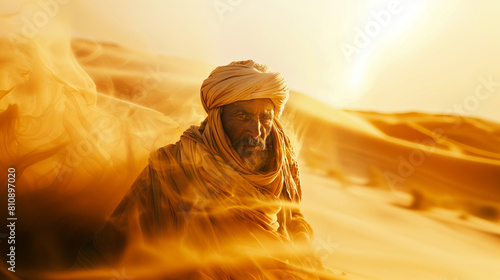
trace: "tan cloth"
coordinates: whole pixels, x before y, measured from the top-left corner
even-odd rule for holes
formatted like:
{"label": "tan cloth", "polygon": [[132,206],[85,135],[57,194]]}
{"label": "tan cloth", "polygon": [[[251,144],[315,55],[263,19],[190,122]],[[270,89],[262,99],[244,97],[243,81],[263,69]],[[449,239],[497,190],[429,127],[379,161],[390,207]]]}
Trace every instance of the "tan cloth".
{"label": "tan cloth", "polygon": [[[254,75],[246,64],[233,66],[242,68],[247,75],[240,74],[235,81],[226,80],[227,84],[242,90],[233,95],[225,84],[211,85],[210,80],[219,73],[217,68],[202,86],[202,101],[209,115],[201,126],[193,126],[184,132],[179,142],[159,149],[151,154],[149,164],[134,183],[101,232],[80,251],[77,264],[83,267],[91,267],[101,264],[117,263],[126,248],[138,240],[155,243],[169,240],[178,247],[198,255],[215,254],[226,257],[230,254],[242,254],[251,259],[254,264],[255,255],[234,248],[260,249],[271,251],[271,259],[286,266],[286,260],[273,255],[292,245],[295,236],[312,236],[312,229],[298,209],[301,196],[301,188],[296,158],[290,143],[277,117],[272,128],[274,160],[273,168],[266,172],[255,172],[245,168],[224,132],[221,121],[222,106],[236,101],[257,98],[270,98],[280,112],[288,95],[288,89],[278,82],[278,88],[269,86],[259,91],[255,87],[247,88],[250,83],[242,78]],[[222,269],[223,265],[204,270],[203,274],[218,279],[235,276],[235,269]],[[270,277],[261,264],[255,265],[253,273],[265,279]],[[282,279],[283,269],[273,264],[272,268],[281,272],[275,278]],[[281,79],[275,75],[265,79]]]}
{"label": "tan cloth", "polygon": [[276,114],[278,118],[281,114],[288,99],[289,93],[287,84],[283,76],[277,72],[273,72],[265,65],[257,63],[251,60],[233,62],[224,66],[220,66],[213,70],[209,76],[203,83],[201,87],[201,97],[202,103],[207,113],[214,108],[229,104],[238,101],[267,98],[271,99],[276,109]]}

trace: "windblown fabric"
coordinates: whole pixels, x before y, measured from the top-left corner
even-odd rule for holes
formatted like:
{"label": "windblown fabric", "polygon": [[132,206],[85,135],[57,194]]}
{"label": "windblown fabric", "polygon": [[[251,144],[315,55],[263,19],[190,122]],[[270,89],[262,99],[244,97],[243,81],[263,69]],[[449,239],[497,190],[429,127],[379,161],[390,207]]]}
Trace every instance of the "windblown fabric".
{"label": "windblown fabric", "polygon": [[203,262],[203,265],[185,266],[181,269],[174,269],[167,274],[174,279],[193,278],[208,279],[313,279],[317,277],[313,270],[321,265],[303,250],[297,248],[303,244],[295,242],[296,237],[312,237],[312,230],[297,207],[301,197],[301,189],[298,167],[294,152],[276,114],[272,130],[274,161],[269,171],[255,172],[245,168],[224,132],[221,120],[222,106],[238,101],[260,98],[270,98],[278,112],[282,110],[288,96],[288,89],[282,77],[251,61],[233,63],[215,69],[203,84],[201,90],[201,100],[209,115],[200,126],[193,126],[185,131],[177,143],[163,147],[151,153],[148,165],[134,183],[101,232],[81,249],[77,262],[79,266],[86,267],[127,262],[124,252],[134,243],[156,244],[179,255],[180,260],[187,254],[196,258],[218,260],[230,257],[234,263]]}

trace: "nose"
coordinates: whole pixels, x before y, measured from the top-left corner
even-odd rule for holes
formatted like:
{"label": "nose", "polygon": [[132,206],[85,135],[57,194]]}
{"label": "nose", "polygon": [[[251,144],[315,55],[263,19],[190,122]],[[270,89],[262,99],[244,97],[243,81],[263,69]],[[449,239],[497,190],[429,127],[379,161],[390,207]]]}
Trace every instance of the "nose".
{"label": "nose", "polygon": [[255,139],[261,135],[261,124],[259,120],[253,119],[248,122],[248,134]]}

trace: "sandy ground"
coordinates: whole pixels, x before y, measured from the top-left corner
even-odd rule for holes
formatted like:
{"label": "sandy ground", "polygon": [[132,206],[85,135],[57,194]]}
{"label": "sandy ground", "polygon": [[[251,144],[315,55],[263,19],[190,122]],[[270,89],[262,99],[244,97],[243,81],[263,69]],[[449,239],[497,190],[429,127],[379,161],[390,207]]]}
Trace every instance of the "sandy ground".
{"label": "sandy ground", "polygon": [[316,231],[316,250],[330,267],[343,271],[349,279],[434,279],[438,280],[479,279],[495,279],[500,277],[498,266],[500,259],[500,229],[498,224],[472,217],[460,219],[460,212],[441,209],[435,209],[427,211],[414,211],[394,204],[405,203],[409,199],[402,194],[396,194],[385,191],[358,186],[342,187],[338,181],[310,172],[304,172],[302,176],[305,190],[302,210]]}

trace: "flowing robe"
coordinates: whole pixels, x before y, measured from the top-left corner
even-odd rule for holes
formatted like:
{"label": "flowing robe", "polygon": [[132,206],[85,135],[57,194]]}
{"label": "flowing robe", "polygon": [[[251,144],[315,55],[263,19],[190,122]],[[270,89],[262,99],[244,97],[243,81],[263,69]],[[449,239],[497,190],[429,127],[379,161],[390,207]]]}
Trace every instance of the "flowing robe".
{"label": "flowing robe", "polygon": [[[216,255],[224,257],[237,255],[246,259],[247,264],[230,270],[223,265],[207,269],[201,273],[209,279],[232,279],[238,269],[251,270],[262,279],[272,278],[262,266],[270,265],[269,271],[282,271],[291,258],[301,258],[296,254],[283,253],[300,237],[312,237],[312,228],[305,220],[298,207],[301,197],[301,189],[298,166],[289,140],[277,120],[272,130],[273,144],[269,147],[275,155],[270,170],[265,172],[252,172],[242,169],[236,158],[225,155],[221,149],[231,150],[226,137],[222,142],[215,140],[224,137],[221,131],[220,112],[215,112],[200,126],[193,126],[185,132],[177,143],[163,147],[151,153],[148,165],[138,177],[101,231],[81,249],[77,261],[77,266],[89,268],[104,265],[112,265],[119,262],[124,252],[131,243],[139,241],[151,244],[158,244],[166,240],[175,246],[168,253],[188,251],[198,256]],[[263,258],[271,261],[255,261]],[[283,278],[274,274],[278,280]],[[255,264],[249,268],[248,263]]]}

